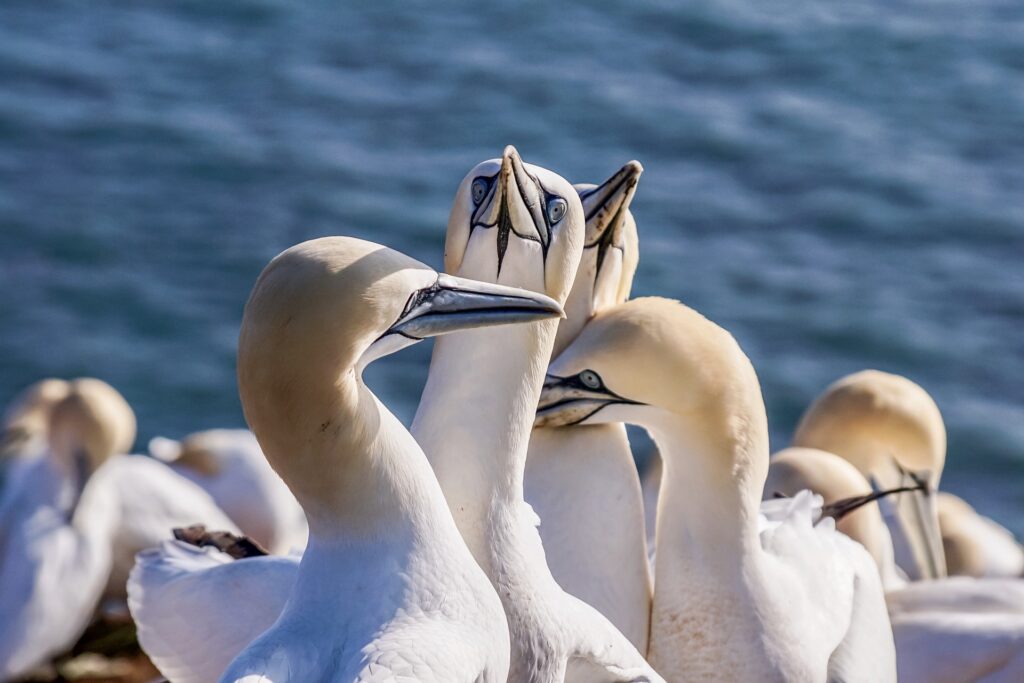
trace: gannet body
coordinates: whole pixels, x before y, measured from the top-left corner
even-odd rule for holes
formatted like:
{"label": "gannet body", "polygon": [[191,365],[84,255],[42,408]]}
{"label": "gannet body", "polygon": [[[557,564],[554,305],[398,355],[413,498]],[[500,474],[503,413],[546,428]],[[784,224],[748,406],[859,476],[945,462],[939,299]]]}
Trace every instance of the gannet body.
{"label": "gannet body", "polygon": [[275,622],[282,612],[296,581],[301,554],[236,559],[212,547],[201,548],[176,541],[166,541],[160,547],[141,552],[129,580],[129,607],[137,625],[139,643],[154,665],[168,680],[177,683],[201,683],[218,680],[232,660]]}
{"label": "gannet body", "polygon": [[[538,518],[523,498],[524,470],[534,411],[559,323],[553,320],[502,330],[475,330],[441,338],[435,343],[429,377],[411,430],[431,461],[461,534],[500,595],[509,624],[511,640],[510,682],[560,682],[568,677],[593,681],[661,680],[636,649],[600,612],[561,589],[549,570],[537,528]],[[446,269],[462,276],[522,287],[564,302],[572,285],[583,247],[585,222],[581,201],[571,184],[548,170],[523,163],[514,148],[507,147],[502,158],[481,163],[466,176],[458,191],[449,221],[445,253]],[[488,370],[472,375],[457,370],[467,365]]]}
{"label": "gannet body", "polygon": [[[642,504],[636,468],[623,424],[535,430],[531,434],[524,478],[525,498],[541,520],[539,530],[552,576],[563,589],[601,611],[641,652],[646,652],[650,609],[651,584],[646,557]],[[567,317],[560,322],[553,353],[556,357],[596,311],[627,299],[638,260],[636,227],[629,208],[642,167],[633,160],[600,185],[576,185],[586,216],[585,242],[581,262],[565,305]]]}
{"label": "gannet body", "polygon": [[768,467],[767,419],[758,381],[748,359],[728,333],[680,303],[661,299],[635,299],[598,314],[550,368],[538,412],[538,424],[631,422],[649,430],[663,458],[664,475],[658,504],[656,568],[649,655],[654,666],[671,680],[846,681],[895,681],[896,670],[894,651],[879,574],[868,552],[835,529],[829,518],[814,526],[822,499],[808,494],[770,506],[768,518],[759,504]]}
{"label": "gannet body", "polygon": [[[886,586],[886,600],[893,627],[900,681],[911,683],[936,681],[958,683],[980,680],[1019,680],[1024,670],[1024,580],[954,577],[908,583],[899,576],[893,561],[892,543],[878,506],[870,504],[857,510],[839,524],[842,530],[867,548],[876,561]],[[815,449],[789,448],[773,456],[765,492],[774,491],[787,495],[799,490],[809,489],[823,496],[826,503],[870,492],[870,485],[859,471],[837,455]]]}
{"label": "gannet body", "polygon": [[305,547],[308,534],[308,529],[303,511],[285,484],[269,465],[251,432],[243,429],[214,429],[191,434],[181,442],[161,437],[152,438],[149,445],[151,455],[169,464],[174,471],[202,487],[246,535],[274,554],[285,554]]}
{"label": "gannet body", "polygon": [[19,493],[13,496],[13,505],[4,520],[0,567],[0,611],[5,616],[0,628],[0,680],[15,680],[71,647],[87,626],[101,598],[109,574],[110,552],[102,530],[90,523],[79,529],[69,523],[66,511],[52,501],[62,493],[53,487],[62,475],[48,457],[37,459],[19,479]]}
{"label": "gannet body", "polygon": [[30,390],[28,399],[11,412],[24,427],[24,418],[32,413],[44,412],[37,424],[21,433],[31,441],[46,441],[40,453],[18,454],[17,473],[7,481],[0,525],[0,614],[5,615],[0,628],[0,680],[15,679],[71,646],[88,624],[106,586],[111,562],[109,526],[83,489],[93,471],[114,453],[128,448],[134,439],[134,415],[119,393],[101,380],[87,378],[56,384],[49,381]]}
{"label": "gannet body", "polygon": [[966,501],[950,493],[939,492],[937,500],[938,521],[948,574],[978,577],[1021,577],[1024,573],[1024,550],[1010,531],[993,520],[977,513]]}
{"label": "gannet body", "polygon": [[[310,522],[310,544],[302,556],[252,558],[234,561],[212,549],[197,550],[176,542],[140,555],[129,585],[130,603],[141,643],[160,670],[177,682],[216,680],[241,647],[245,647],[222,680],[250,680],[375,680],[371,676],[410,676],[419,680],[504,680],[508,665],[508,634],[499,599],[465,548],[424,455],[410,435],[362,383],[361,370],[368,362],[422,339],[465,327],[527,321],[558,314],[559,306],[548,297],[437,274],[411,259],[371,243],[345,238],[328,238],[293,247],[267,267],[249,302],[240,343],[240,388],[247,417],[269,461],[303,505]],[[265,389],[266,381],[296,387],[283,395]],[[263,603],[235,611],[240,596]],[[310,433],[310,446],[296,447],[298,435]],[[275,339],[274,329],[294,330]]]}
{"label": "gannet body", "polygon": [[912,579],[944,577],[946,570],[938,524],[935,491],[938,487],[946,455],[946,432],[938,407],[925,390],[905,377],[873,370],[866,370],[838,379],[818,397],[802,416],[792,440],[792,446],[821,449],[849,460],[876,488],[889,489],[919,481],[928,483],[927,489],[900,495],[887,520],[895,551],[897,564]]}
{"label": "gannet body", "polygon": [[66,513],[73,503],[75,495],[70,477],[62,474],[67,471],[55,462],[44,464],[39,463],[49,452],[49,424],[54,406],[67,396],[71,386],[69,382],[60,379],[48,378],[35,383],[21,391],[8,405],[4,412],[0,437],[0,543],[7,531],[16,527],[21,519],[31,515],[30,511],[41,505],[57,505]]}

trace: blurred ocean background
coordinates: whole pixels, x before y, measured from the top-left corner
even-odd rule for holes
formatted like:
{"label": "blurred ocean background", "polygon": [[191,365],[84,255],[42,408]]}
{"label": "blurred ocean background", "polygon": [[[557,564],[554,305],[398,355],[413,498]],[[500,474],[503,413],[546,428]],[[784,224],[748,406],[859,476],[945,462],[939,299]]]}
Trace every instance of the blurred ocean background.
{"label": "blurred ocean background", "polygon": [[[732,331],[755,362],[768,404],[774,449],[785,446],[802,410],[830,381],[868,366],[905,374],[933,393],[947,421],[950,449],[943,485],[1018,532],[1024,532],[1024,6],[1017,0],[871,0],[844,2],[725,0],[474,4],[245,1],[5,0],[0,6],[0,403],[41,376],[99,376],[122,390],[139,415],[141,449],[150,437],[242,424],[233,368],[241,308],[260,269],[279,250],[311,237],[347,233],[386,243],[439,268],[450,200],[468,168],[513,143],[527,161],[551,168],[575,182],[599,182],[630,158],[646,166],[633,207],[641,233],[641,263],[634,293],[679,297]],[[428,344],[376,364],[368,381],[401,417],[411,420],[427,368]]]}

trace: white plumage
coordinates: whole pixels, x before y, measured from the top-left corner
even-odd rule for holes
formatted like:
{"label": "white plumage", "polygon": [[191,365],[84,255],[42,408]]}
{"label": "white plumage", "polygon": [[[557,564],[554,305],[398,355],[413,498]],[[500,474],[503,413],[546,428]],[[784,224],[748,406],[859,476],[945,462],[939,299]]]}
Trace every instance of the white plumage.
{"label": "white plumage", "polygon": [[683,305],[663,299],[638,299],[599,313],[550,368],[537,421],[551,425],[632,422],[649,430],[665,463],[656,522],[657,554],[649,656],[653,665],[670,680],[853,681],[893,681],[896,675],[895,653],[879,574],[866,550],[833,529],[830,519],[817,524],[821,500],[809,494],[760,506],[768,462],[767,419],[755,372],[739,347],[725,331]]}
{"label": "white plumage", "polygon": [[[640,652],[646,652],[650,614],[651,585],[643,523],[643,506],[636,468],[624,425],[596,425],[555,429],[535,428],[531,434],[524,476],[524,497],[541,519],[539,530],[550,572],[562,589],[596,608],[616,626]],[[643,167],[632,160],[599,186],[577,185],[586,218],[585,243],[579,267],[565,305],[567,317],[560,322],[552,355],[557,356],[596,312],[627,299],[638,260],[637,228],[629,209]]]}
{"label": "white plumage", "polygon": [[[890,497],[865,506],[840,522],[844,531],[866,548],[875,559],[886,582],[886,601],[896,645],[899,680],[908,683],[944,682],[957,683],[978,680],[1018,680],[1024,649],[1024,580],[957,577],[911,582],[901,579],[894,565],[891,542],[878,506],[894,506]],[[830,502],[867,493],[871,487],[861,474],[846,461],[833,454],[815,449],[791,448],[780,452],[773,459],[767,488],[787,495],[807,486],[821,493]],[[779,501],[766,501],[763,505],[779,505]]]}

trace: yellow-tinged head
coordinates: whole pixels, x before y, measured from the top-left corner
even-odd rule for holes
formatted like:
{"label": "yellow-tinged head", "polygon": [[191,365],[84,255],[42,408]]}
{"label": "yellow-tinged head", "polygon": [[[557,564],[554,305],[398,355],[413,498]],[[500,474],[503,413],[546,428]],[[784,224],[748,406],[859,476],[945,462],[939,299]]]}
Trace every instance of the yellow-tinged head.
{"label": "yellow-tinged head", "polygon": [[[764,489],[764,500],[772,499],[777,493],[790,498],[805,489],[821,495],[826,505],[845,499],[871,494],[872,490],[867,480],[851,463],[832,453],[812,448],[791,447],[778,452],[772,456]],[[876,504],[870,504],[855,510],[838,521],[837,528],[866,547],[877,563],[881,563],[885,555],[884,544],[888,542],[880,512]]]}
{"label": "yellow-tinged head", "polygon": [[[299,480],[292,468],[316,469],[298,462],[304,448],[315,458],[321,440],[353,439],[375,429],[370,415],[355,415],[360,406],[360,372],[367,363],[428,337],[471,328],[559,317],[562,313],[558,303],[543,294],[440,274],[412,258],[372,242],[346,237],[329,237],[301,243],[281,253],[264,269],[252,291],[244,313],[238,349],[238,381],[243,410],[269,461],[293,488]],[[314,488],[320,485],[307,477],[301,482]]]}
{"label": "yellow-tinged head", "polygon": [[53,407],[68,394],[70,385],[65,379],[47,378],[34,383],[19,393],[10,403],[4,413],[0,435],[0,458],[15,455],[22,451],[24,445],[36,439],[45,440]]}
{"label": "yellow-tinged head", "polygon": [[120,393],[104,381],[93,378],[80,378],[69,383],[67,395],[52,407],[49,423],[49,441],[52,453],[62,467],[88,475],[112,455],[126,453],[132,448],[136,433],[136,417],[130,406]]}
{"label": "yellow-tinged head", "polygon": [[905,377],[875,370],[865,370],[841,378],[828,387],[807,410],[800,421],[793,439],[793,445],[824,450],[839,455],[853,464],[866,476],[878,475],[894,458],[904,470],[929,473],[931,486],[937,487],[946,458],[946,431],[937,404],[924,389]]}
{"label": "yellow-tinged head", "polygon": [[674,300],[650,297],[631,300],[597,314],[576,339],[551,365],[538,415],[538,423],[552,426],[605,421],[622,421],[622,411],[653,414],[661,412],[684,416],[733,415],[763,406],[758,380],[749,360],[729,333],[697,312]]}

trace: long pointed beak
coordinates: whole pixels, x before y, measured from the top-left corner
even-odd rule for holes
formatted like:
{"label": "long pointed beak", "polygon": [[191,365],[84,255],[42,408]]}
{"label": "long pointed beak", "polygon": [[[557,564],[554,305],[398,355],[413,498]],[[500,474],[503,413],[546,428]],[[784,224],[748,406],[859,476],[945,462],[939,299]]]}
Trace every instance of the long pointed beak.
{"label": "long pointed beak", "polygon": [[[874,491],[869,494],[844,498],[822,506],[821,517],[831,517],[838,522],[848,515],[860,508],[871,503],[893,495],[921,490],[925,484],[915,486],[902,486],[884,490]],[[781,494],[776,493],[777,497]]]}
{"label": "long pointed beak", "polygon": [[[945,559],[938,522],[936,499],[927,484],[929,478],[927,473],[901,471],[899,485],[911,487],[915,490],[900,494],[885,505],[880,505],[883,515],[892,535],[896,561],[912,580],[919,580],[941,578],[947,575]],[[877,488],[877,483],[873,480],[872,485]]]}
{"label": "long pointed beak", "polygon": [[422,339],[468,329],[498,325],[529,322],[564,316],[561,306],[548,296],[523,289],[483,282],[441,274],[435,284],[414,293],[398,321],[387,330],[385,334],[399,334],[412,339]]}
{"label": "long pointed beak", "polygon": [[545,380],[540,397],[534,427],[553,427],[580,424],[608,405],[619,404],[628,404],[639,405],[639,402],[628,399],[603,386],[595,388],[586,386],[578,376],[560,377],[548,374]]}
{"label": "long pointed beak", "polygon": [[511,223],[515,208],[512,204],[519,198],[529,214],[537,237],[546,250],[551,238],[545,215],[545,202],[536,179],[529,175],[516,148],[509,144],[503,151],[502,162],[499,178],[504,203],[504,214],[510,222],[508,229],[523,235],[523,229],[516,231]]}
{"label": "long pointed beak", "polygon": [[625,214],[635,194],[639,178],[643,172],[643,168],[639,161],[633,160],[626,164],[603,183],[597,187],[580,192],[586,219],[586,237],[585,246],[590,247],[601,241],[608,241],[613,244],[620,241],[620,232],[624,222]]}

